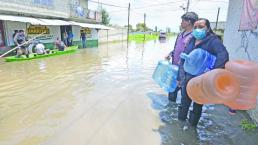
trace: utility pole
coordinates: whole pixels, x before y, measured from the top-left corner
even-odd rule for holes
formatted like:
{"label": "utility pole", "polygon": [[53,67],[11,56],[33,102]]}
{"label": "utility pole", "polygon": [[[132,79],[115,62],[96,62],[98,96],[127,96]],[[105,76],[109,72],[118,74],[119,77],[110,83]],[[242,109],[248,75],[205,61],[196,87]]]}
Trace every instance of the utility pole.
{"label": "utility pole", "polygon": [[146,14],[144,12],[144,40],[145,42],[145,37],[146,25]]}
{"label": "utility pole", "polygon": [[186,12],[188,12],[190,4],[190,0],[187,1]]}
{"label": "utility pole", "polygon": [[218,8],[217,16],[215,28],[215,32],[217,29],[218,21],[220,12],[220,8]]}
{"label": "utility pole", "polygon": [[128,26],[127,31],[127,46],[128,48],[129,38],[129,32],[130,18],[130,4],[129,2],[128,9],[128,23],[127,28]]}

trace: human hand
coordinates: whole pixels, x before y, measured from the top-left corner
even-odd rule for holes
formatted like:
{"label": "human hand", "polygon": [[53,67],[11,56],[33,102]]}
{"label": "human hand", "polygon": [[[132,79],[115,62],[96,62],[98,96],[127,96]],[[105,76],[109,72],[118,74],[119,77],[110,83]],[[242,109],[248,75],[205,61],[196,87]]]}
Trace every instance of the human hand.
{"label": "human hand", "polygon": [[171,58],[169,55],[165,56],[164,60],[165,59],[166,60],[170,60]]}

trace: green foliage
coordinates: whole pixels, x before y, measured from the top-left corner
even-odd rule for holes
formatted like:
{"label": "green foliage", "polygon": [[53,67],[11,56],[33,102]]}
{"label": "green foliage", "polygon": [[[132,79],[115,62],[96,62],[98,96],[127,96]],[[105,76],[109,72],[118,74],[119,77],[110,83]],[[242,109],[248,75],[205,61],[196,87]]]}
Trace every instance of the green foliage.
{"label": "green foliage", "polygon": [[139,32],[139,31],[143,32],[144,31],[144,27],[146,32],[147,31],[152,30],[146,26],[147,25],[143,23],[139,23],[137,24],[136,25],[136,31]]}
{"label": "green foliage", "polygon": [[255,131],[257,127],[256,124],[252,123],[251,123],[247,120],[242,120],[240,126],[241,124],[242,129],[245,131]]}
{"label": "green foliage", "polygon": [[[144,42],[144,34],[130,34],[129,37],[129,41],[134,41],[138,43],[140,43]],[[145,41],[153,40],[158,39],[158,35],[156,34],[146,34],[145,37]]]}
{"label": "green foliage", "polygon": [[[132,32],[134,31],[132,25],[129,24],[129,31]],[[126,25],[123,27],[127,28],[127,25]]]}
{"label": "green foliage", "polygon": [[108,13],[105,9],[104,9],[101,10],[102,18],[102,24],[107,25],[110,23],[110,19],[111,19]]}

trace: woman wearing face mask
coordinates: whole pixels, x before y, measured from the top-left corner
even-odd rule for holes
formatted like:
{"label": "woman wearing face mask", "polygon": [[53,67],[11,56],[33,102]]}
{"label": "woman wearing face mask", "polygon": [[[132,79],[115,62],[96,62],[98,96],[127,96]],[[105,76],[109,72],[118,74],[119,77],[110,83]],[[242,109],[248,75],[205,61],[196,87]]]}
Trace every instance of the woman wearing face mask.
{"label": "woman wearing face mask", "polygon": [[[184,53],[188,54],[192,51],[197,48],[200,48],[205,50],[216,57],[215,67],[213,68],[224,68],[225,64],[229,59],[228,53],[225,47],[220,40],[213,32],[211,29],[209,20],[203,18],[199,18],[194,24],[194,29],[192,33],[193,37],[189,42],[184,51]],[[179,108],[178,117],[179,120],[184,121],[186,120],[190,105],[191,105],[192,101],[189,97],[186,91],[186,88],[188,81],[195,77],[196,77],[184,71],[183,67],[184,61],[185,60],[181,59],[180,67],[180,71],[179,75],[184,75],[184,80],[180,80],[182,81],[182,86],[181,84],[182,89],[181,92],[182,96],[181,100],[181,104]],[[188,122],[193,126],[197,126],[198,123],[200,119],[202,111],[202,104],[200,104],[193,102],[193,109],[190,113]]]}

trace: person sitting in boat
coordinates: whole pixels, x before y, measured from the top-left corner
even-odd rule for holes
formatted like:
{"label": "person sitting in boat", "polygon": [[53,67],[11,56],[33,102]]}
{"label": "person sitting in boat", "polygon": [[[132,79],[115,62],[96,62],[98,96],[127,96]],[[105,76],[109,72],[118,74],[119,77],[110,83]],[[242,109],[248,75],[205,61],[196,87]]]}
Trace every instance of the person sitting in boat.
{"label": "person sitting in boat", "polygon": [[61,42],[61,38],[60,40],[58,36],[55,42],[55,46],[57,50],[58,49],[60,51],[65,51],[63,50],[67,47],[66,46],[62,40]]}
{"label": "person sitting in boat", "polygon": [[18,58],[23,54],[25,54],[28,59],[29,57],[29,53],[27,47],[28,46],[22,45],[22,44],[26,42],[26,36],[24,30],[19,30],[19,31],[14,37],[14,42],[16,46],[18,46],[17,52],[17,56]]}
{"label": "person sitting in boat", "polygon": [[35,48],[36,54],[39,55],[43,55],[49,53],[47,52],[49,51],[45,50],[45,46],[43,45],[44,44],[39,41]]}

